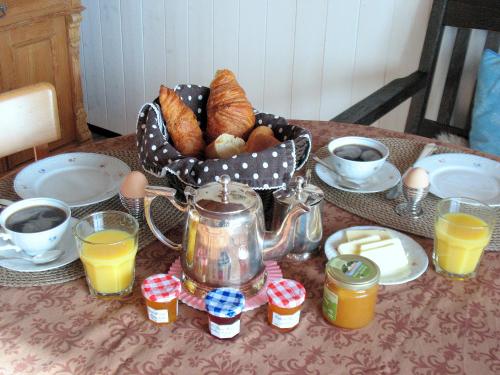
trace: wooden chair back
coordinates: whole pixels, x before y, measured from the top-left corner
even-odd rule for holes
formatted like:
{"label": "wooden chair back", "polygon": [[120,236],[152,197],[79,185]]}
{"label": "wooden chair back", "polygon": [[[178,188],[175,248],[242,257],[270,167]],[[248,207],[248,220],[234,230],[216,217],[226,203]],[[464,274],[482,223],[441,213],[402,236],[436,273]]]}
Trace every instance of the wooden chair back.
{"label": "wooden chair back", "polygon": [[[424,89],[419,91],[413,98],[408,115],[405,132],[418,134],[429,137],[433,137],[440,132],[446,132],[462,136],[468,137],[471,120],[467,121],[466,128],[461,128],[450,125],[450,123],[456,102],[459,86],[461,79],[467,50],[472,29],[488,30],[485,47],[497,52],[500,44],[500,0],[434,0],[429,21],[418,71],[425,74],[426,79]],[[457,27],[457,32],[442,96],[436,121],[426,119],[425,115],[437,62],[445,26]]]}
{"label": "wooden chair back", "polygon": [[48,143],[60,139],[61,135],[56,94],[54,86],[49,83],[40,83],[5,92],[0,94],[0,158],[33,147],[35,148],[35,159],[48,155]]}

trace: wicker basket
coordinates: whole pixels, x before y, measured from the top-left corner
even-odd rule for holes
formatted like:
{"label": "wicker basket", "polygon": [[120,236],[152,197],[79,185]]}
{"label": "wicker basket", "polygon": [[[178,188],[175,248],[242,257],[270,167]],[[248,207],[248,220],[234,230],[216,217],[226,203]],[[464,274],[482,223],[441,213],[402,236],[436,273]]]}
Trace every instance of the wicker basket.
{"label": "wicker basket", "polygon": [[[158,100],[144,104],[139,113],[137,125],[137,147],[140,160],[144,170],[158,177],[163,177],[167,179],[167,184],[178,191],[178,198],[183,200],[183,191],[187,185],[198,187],[218,179],[223,174],[229,174],[232,180],[248,184],[261,195],[266,210],[272,207],[272,192],[290,182],[296,170],[302,168],[307,161],[311,148],[311,136],[308,130],[293,125],[289,125],[285,119],[281,117],[256,111],[256,121],[255,126],[267,126],[272,129],[276,138],[283,143],[257,153],[246,153],[227,159],[213,159],[203,160],[181,155],[175,148],[169,137]],[[174,88],[185,104],[189,106],[196,115],[202,129],[206,129],[206,105],[209,93],[209,88],[196,85],[181,85]]]}

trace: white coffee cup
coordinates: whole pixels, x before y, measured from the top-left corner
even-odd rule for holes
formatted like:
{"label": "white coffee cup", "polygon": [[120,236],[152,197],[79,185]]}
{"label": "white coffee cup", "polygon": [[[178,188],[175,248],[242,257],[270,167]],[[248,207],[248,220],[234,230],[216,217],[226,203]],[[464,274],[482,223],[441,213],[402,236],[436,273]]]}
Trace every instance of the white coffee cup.
{"label": "white coffee cup", "polygon": [[[55,248],[62,238],[69,225],[71,217],[71,209],[67,204],[59,200],[48,198],[30,198],[13,203],[3,210],[0,215],[0,238],[8,242],[0,247],[0,249],[13,249],[17,251],[24,250],[24,252],[31,256],[39,255],[51,249]],[[23,209],[37,206],[48,206],[61,209],[65,214],[65,218],[63,222],[56,226],[47,230],[29,233],[17,232],[6,227],[6,221],[11,215]]]}
{"label": "white coffee cup", "polygon": [[[374,174],[382,167],[389,155],[389,150],[384,144],[374,139],[362,137],[349,136],[335,139],[328,144],[328,149],[330,153],[328,161],[334,168],[340,176],[347,180],[348,180],[360,183],[366,180]],[[342,146],[346,146],[348,145],[355,145],[366,146],[374,149],[379,152],[382,156],[380,159],[369,161],[360,161],[345,159],[335,155],[335,150]]]}

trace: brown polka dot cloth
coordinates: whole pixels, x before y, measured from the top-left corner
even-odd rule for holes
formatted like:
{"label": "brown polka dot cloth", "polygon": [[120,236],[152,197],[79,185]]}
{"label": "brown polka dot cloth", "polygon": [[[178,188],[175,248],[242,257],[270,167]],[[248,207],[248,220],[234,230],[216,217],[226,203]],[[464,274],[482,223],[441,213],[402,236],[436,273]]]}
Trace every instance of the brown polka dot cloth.
{"label": "brown polka dot cloth", "polygon": [[[158,99],[153,102],[144,104],[139,113],[137,127],[137,146],[139,158],[145,171],[159,177],[164,177],[168,174],[173,175],[184,184],[197,187],[213,181],[218,181],[221,175],[228,174],[232,180],[247,184],[257,190],[269,190],[279,188],[290,181],[295,171],[301,168],[307,161],[311,148],[311,136],[308,130],[297,126],[289,125],[285,119],[281,117],[256,111],[256,121],[255,126],[267,126],[272,129],[276,138],[283,143],[257,153],[246,153],[234,156],[228,159],[211,159],[203,160],[192,157],[185,157],[178,152],[170,141],[166,124],[163,118]],[[195,85],[178,85],[175,90],[185,104],[189,106],[196,115],[202,129],[206,129],[207,116],[206,107],[210,89],[206,87]]]}

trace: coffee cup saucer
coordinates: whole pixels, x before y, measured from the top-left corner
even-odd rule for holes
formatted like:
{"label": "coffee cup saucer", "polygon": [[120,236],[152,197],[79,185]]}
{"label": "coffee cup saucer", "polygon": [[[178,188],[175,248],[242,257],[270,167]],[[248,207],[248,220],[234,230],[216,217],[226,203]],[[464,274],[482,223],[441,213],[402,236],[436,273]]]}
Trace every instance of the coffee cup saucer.
{"label": "coffee cup saucer", "polygon": [[[0,259],[0,266],[14,271],[23,272],[38,272],[52,270],[66,265],[74,261],[79,258],[76,242],[73,236],[72,230],[74,225],[78,222],[78,219],[72,217],[70,220],[70,224],[62,237],[61,241],[58,243],[57,248],[62,249],[63,253],[60,257],[50,263],[42,264],[35,264],[29,260],[19,259]],[[0,239],[0,245],[4,245],[4,241]]]}
{"label": "coffee cup saucer", "polygon": [[[324,182],[328,185],[332,187],[343,191],[355,193],[378,193],[389,189],[398,184],[401,179],[401,175],[398,169],[390,162],[386,161],[377,172],[366,180],[359,182],[359,187],[355,189],[343,185],[339,179],[340,177],[319,163],[316,163],[315,168],[316,175]],[[329,161],[327,157],[324,161],[328,163]]]}

